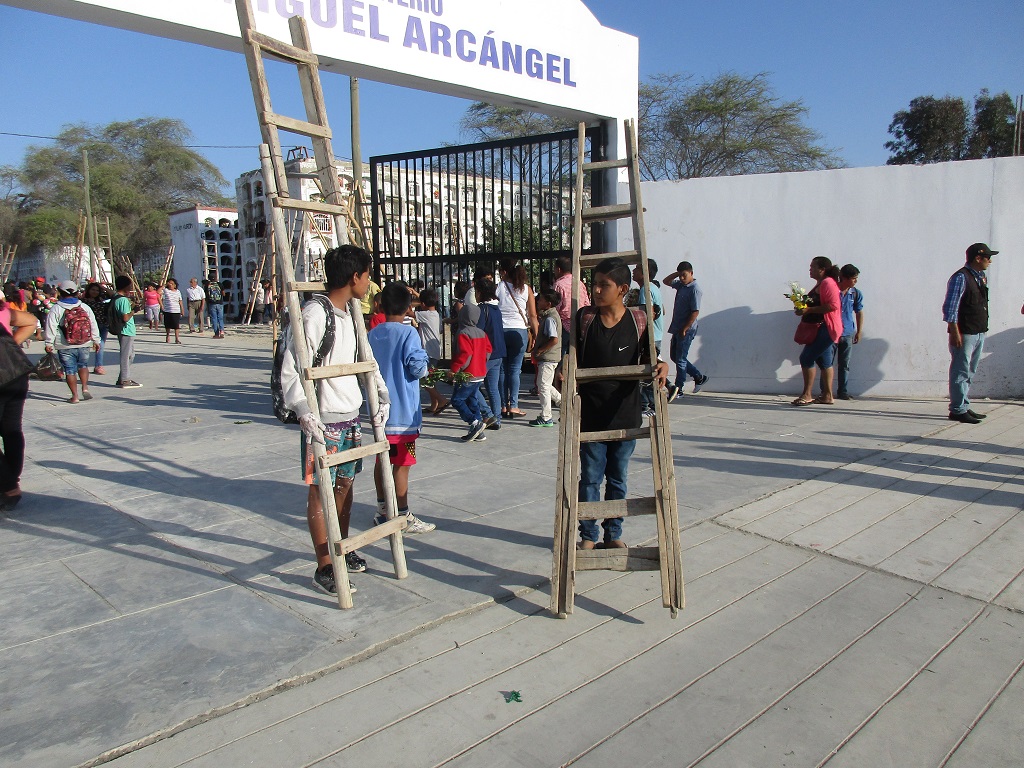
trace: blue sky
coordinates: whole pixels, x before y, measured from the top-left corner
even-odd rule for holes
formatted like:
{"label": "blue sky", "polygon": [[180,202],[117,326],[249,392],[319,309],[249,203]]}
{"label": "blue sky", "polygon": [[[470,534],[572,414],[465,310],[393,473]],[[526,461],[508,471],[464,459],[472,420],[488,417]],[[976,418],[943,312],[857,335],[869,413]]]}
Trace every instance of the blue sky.
{"label": "blue sky", "polygon": [[[922,0],[792,1],[588,0],[584,2],[604,25],[636,35],[640,39],[641,77],[661,72],[687,72],[703,78],[731,69],[745,75],[766,71],[781,99],[801,99],[810,110],[806,121],[852,166],[882,165],[888,156],[883,146],[892,114],[918,95],[958,95],[969,99],[983,87],[1017,96],[1024,88],[1024,49],[1019,38],[1024,26],[1024,3],[1019,0]],[[199,145],[256,145],[258,134],[248,80],[241,55],[0,6],[0,52],[4,68],[0,83],[0,132],[53,136],[67,122],[103,123],[149,115],[179,117],[190,126]],[[424,148],[459,141],[457,122],[469,102],[362,81],[363,156]],[[338,156],[348,156],[348,79],[340,75],[323,75]],[[259,165],[255,149],[204,149],[228,180]],[[0,164],[18,164],[32,140],[0,135]],[[298,102],[292,108],[274,92],[277,110],[299,115]]]}

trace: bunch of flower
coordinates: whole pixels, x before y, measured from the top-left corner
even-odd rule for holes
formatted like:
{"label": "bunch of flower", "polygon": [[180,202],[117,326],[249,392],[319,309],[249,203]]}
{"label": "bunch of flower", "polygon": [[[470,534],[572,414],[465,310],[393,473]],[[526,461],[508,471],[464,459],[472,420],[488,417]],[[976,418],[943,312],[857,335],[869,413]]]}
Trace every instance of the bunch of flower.
{"label": "bunch of flower", "polygon": [[442,381],[458,384],[462,384],[467,382],[472,378],[470,374],[465,371],[454,373],[444,369],[430,369],[425,377],[420,380],[421,387],[433,387]]}
{"label": "bunch of flower", "polygon": [[791,301],[795,309],[805,309],[808,305],[808,296],[807,291],[800,286],[796,281],[790,282],[790,292],[783,295]]}

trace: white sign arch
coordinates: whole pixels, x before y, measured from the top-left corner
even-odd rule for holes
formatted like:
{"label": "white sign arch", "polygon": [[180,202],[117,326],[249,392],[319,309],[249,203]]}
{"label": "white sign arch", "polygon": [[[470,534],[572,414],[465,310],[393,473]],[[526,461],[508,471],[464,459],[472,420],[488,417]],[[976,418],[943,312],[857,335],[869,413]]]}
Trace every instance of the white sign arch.
{"label": "white sign arch", "polygon": [[[521,107],[591,121],[595,119],[620,121],[637,116],[638,40],[633,36],[603,27],[580,0],[251,0],[259,32],[288,41],[287,17],[304,15],[323,70],[449,95]],[[234,0],[0,0],[10,6],[231,50],[241,50]]]}

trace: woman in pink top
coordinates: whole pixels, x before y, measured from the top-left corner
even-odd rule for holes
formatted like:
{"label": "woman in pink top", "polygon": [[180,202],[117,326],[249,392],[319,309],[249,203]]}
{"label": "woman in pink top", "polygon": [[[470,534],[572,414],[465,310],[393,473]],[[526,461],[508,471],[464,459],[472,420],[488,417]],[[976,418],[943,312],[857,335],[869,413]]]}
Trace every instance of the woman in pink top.
{"label": "woman in pink top", "polygon": [[[25,440],[22,427],[23,410],[28,391],[28,375],[26,374],[0,387],[0,438],[3,444],[3,452],[0,456],[0,512],[12,509],[21,500],[20,477],[24,462]],[[36,318],[27,312],[16,309],[6,302],[0,293],[0,325],[19,345],[31,338],[36,328]]]}
{"label": "woman in pink top", "polygon": [[[791,403],[794,407],[812,404],[833,404],[832,390],[834,357],[837,343],[842,334],[841,302],[838,284],[839,270],[827,257],[816,257],[810,262],[809,276],[817,282],[808,295],[810,302],[806,308],[794,310],[796,314],[804,317],[803,323],[820,319],[817,335],[813,341],[805,346],[799,357],[803,376],[803,393]],[[817,398],[813,398],[813,386],[815,378],[815,366],[822,368],[822,394]]]}
{"label": "woman in pink top", "polygon": [[157,330],[159,323],[161,296],[155,284],[149,282],[144,291],[145,314],[150,330]]}

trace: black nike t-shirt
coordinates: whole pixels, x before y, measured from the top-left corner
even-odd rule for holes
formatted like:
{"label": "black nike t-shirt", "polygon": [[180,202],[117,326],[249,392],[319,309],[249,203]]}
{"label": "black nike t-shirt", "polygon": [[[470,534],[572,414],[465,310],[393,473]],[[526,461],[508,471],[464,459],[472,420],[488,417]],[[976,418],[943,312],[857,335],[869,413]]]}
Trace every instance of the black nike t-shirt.
{"label": "black nike t-shirt", "polygon": [[[579,388],[581,403],[581,432],[639,428],[642,423],[639,380],[605,380],[580,383]],[[638,341],[636,323],[628,310],[614,327],[606,328],[598,315],[591,323],[577,358],[579,368],[596,368],[637,365],[642,358],[641,351],[647,348],[647,330]],[[577,339],[581,338],[580,314],[577,314]]]}

